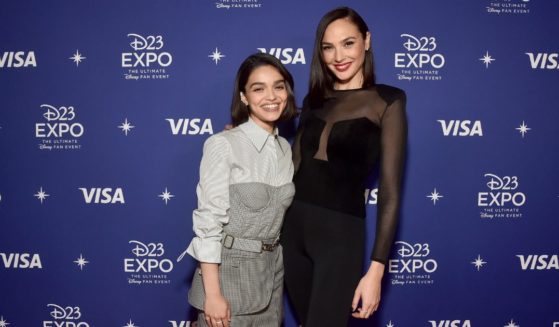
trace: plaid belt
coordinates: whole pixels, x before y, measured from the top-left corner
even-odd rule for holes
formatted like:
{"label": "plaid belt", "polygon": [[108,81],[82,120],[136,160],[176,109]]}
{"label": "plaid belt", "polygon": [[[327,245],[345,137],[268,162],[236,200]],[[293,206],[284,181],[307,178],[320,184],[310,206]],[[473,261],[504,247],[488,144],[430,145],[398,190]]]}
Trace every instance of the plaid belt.
{"label": "plaid belt", "polygon": [[225,248],[230,249],[236,249],[244,251],[259,253],[263,251],[267,251],[272,252],[279,244],[279,236],[273,239],[261,240],[254,240],[235,237],[226,233],[221,242]]}

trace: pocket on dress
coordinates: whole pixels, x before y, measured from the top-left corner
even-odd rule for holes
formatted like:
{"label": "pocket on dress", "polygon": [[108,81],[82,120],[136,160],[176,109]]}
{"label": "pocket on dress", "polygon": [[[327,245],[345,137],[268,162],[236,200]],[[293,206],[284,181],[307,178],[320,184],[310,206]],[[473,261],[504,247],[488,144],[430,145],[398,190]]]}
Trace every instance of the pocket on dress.
{"label": "pocket on dress", "polygon": [[262,259],[258,260],[248,260],[240,262],[240,280],[242,304],[239,308],[239,311],[245,313],[252,313],[260,311],[266,308],[270,304],[274,283],[274,270],[270,265],[269,260]]}
{"label": "pocket on dress", "polygon": [[[239,287],[240,281],[240,275],[239,260],[230,260],[219,265],[219,274],[221,293],[229,302],[233,311],[233,306],[240,301],[240,297],[241,291]],[[203,311],[205,299],[205,293],[202,276],[200,268],[197,268],[194,274],[191,286],[188,293],[188,302],[194,307]]]}
{"label": "pocket on dress", "polygon": [[[229,302],[232,315],[248,314],[257,312],[266,308],[270,304],[273,289],[274,277],[274,273],[273,269],[266,258],[252,259],[240,259],[230,258],[230,260],[225,260],[220,264],[219,269],[220,286],[222,294]],[[188,294],[188,302],[194,307],[203,311],[205,295],[202,278],[198,267],[193,278],[192,284]]]}
{"label": "pocket on dress", "polygon": [[261,259],[233,260],[230,262],[222,263],[222,268],[220,274],[223,295],[229,300],[232,314],[247,314],[260,311],[267,307],[270,303],[273,285],[273,272],[268,265],[267,260],[260,258]]}

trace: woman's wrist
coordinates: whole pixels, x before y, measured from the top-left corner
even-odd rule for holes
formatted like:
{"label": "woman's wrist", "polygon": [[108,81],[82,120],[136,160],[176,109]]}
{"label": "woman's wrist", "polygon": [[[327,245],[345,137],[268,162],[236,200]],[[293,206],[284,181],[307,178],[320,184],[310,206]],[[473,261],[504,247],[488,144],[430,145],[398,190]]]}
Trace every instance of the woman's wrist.
{"label": "woman's wrist", "polygon": [[381,280],[384,274],[385,265],[384,264],[377,261],[372,261],[366,274],[367,275],[371,277],[376,279]]}
{"label": "woman's wrist", "polygon": [[217,297],[221,296],[221,292],[219,279],[219,275],[218,264],[212,263],[201,263],[202,278],[204,287],[204,291],[207,297]]}
{"label": "woman's wrist", "polygon": [[218,290],[206,291],[205,292],[206,298],[215,298],[222,297],[222,295],[219,289]]}

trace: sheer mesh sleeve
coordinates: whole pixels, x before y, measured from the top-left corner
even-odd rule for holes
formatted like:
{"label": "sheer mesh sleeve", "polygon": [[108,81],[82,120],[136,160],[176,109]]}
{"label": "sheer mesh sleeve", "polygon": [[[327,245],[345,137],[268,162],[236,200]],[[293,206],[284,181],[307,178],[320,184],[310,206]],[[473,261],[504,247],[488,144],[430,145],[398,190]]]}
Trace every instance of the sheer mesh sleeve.
{"label": "sheer mesh sleeve", "polygon": [[400,195],[401,183],[403,172],[403,165],[405,158],[407,131],[407,123],[405,110],[406,102],[405,92],[401,91],[395,96],[395,100],[387,106],[381,118],[381,143],[380,166],[379,194],[377,210],[377,223],[374,247],[371,256],[371,260],[380,262],[386,264],[397,226],[400,201]]}

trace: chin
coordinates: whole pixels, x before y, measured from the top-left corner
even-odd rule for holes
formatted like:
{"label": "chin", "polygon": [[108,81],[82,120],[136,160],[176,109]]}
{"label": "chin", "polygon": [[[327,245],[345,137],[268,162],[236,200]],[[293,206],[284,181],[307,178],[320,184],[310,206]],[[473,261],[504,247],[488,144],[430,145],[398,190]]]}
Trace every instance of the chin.
{"label": "chin", "polygon": [[273,117],[269,117],[269,121],[275,123],[278,121],[281,115],[277,115]]}
{"label": "chin", "polygon": [[334,70],[332,72],[338,82],[343,83],[344,83],[350,80],[354,74],[352,73],[346,72],[340,73]]}

